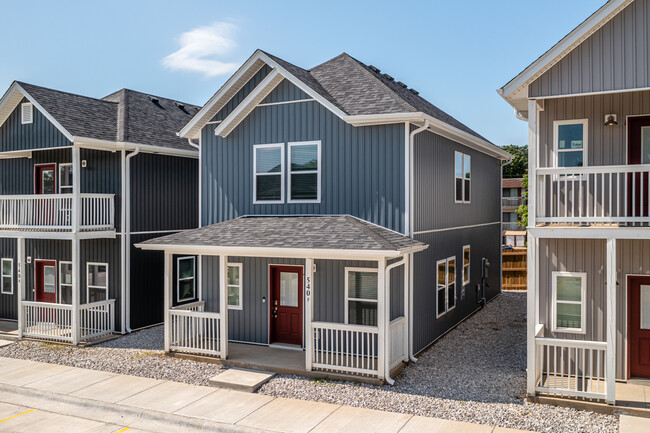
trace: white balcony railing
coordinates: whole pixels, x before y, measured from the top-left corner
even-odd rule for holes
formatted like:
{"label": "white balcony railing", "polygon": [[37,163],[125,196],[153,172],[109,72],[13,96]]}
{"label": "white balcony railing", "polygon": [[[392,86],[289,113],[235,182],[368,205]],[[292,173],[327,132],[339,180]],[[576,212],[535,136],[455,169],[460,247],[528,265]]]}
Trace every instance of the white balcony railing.
{"label": "white balcony railing", "polygon": [[[20,195],[0,196],[0,229],[7,230],[67,231],[71,231],[73,227],[72,220],[72,214],[73,194],[56,194],[54,195]],[[114,194],[80,194],[80,231],[94,231],[113,230],[115,217]]]}
{"label": "white balcony railing", "polygon": [[389,362],[390,370],[392,370],[403,362],[406,356],[405,348],[405,328],[407,325],[406,318],[402,316],[395,319],[390,322],[390,333],[389,337],[390,349],[390,357]]}
{"label": "white balcony railing", "polygon": [[113,333],[115,326],[115,299],[83,304],[79,308],[79,318],[80,340],[87,341],[104,337]]}
{"label": "white balcony railing", "polygon": [[313,339],[312,350],[312,367],[316,369],[347,373],[353,373],[378,376],[378,328],[370,326],[352,325],[324,322],[313,322],[311,326],[312,330],[310,334]]}
{"label": "white balcony railing", "polygon": [[625,166],[608,166],[565,168],[537,168],[537,179],[536,224],[557,224],[580,225],[607,224],[630,225],[650,225],[650,215],[648,209],[650,198],[649,178],[650,174],[650,165],[627,165]]}
{"label": "white balcony railing", "polygon": [[[220,338],[221,326],[221,317],[219,313],[196,311],[193,307],[188,309],[173,309],[169,310],[169,323],[168,323],[170,335],[170,349],[175,351],[220,356],[222,355],[222,343]],[[202,310],[203,305],[199,306]]]}

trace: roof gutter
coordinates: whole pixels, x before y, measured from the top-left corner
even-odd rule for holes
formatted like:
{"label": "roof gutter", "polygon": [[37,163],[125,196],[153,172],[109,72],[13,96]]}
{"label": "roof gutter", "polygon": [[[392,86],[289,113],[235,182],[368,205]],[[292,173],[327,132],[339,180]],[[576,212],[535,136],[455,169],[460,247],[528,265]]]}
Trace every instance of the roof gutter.
{"label": "roof gutter", "polygon": [[195,150],[176,149],[158,146],[120,141],[114,141],[75,136],[72,141],[76,145],[86,148],[101,150],[113,151],[114,152],[120,150],[134,151],[138,148],[141,153],[150,153],[174,156],[194,158],[198,158],[198,152]]}
{"label": "roof gutter", "polygon": [[200,148],[198,143],[194,143],[192,138],[188,138],[187,141],[189,145],[197,149],[201,149]]}

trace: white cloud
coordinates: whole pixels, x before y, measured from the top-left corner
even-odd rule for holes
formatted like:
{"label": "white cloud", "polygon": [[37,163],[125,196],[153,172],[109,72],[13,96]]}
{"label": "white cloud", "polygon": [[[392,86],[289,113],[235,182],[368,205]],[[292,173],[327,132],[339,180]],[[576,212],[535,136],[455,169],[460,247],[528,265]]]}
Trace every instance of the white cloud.
{"label": "white cloud", "polygon": [[226,22],[215,22],[209,26],[199,27],[182,34],[179,39],[182,48],[162,59],[163,66],[168,69],[202,73],[205,77],[212,77],[220,75],[231,74],[240,66],[236,63],[219,61],[217,57],[229,54],[236,46],[234,39],[234,34],[237,30],[236,25]]}

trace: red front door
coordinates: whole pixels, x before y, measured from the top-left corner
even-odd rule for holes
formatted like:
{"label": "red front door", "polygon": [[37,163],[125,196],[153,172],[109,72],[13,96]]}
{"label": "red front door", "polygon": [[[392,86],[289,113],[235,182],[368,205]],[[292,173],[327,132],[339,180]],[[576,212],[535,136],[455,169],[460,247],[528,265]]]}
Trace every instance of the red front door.
{"label": "red front door", "polygon": [[646,277],[628,277],[628,331],[629,359],[629,377],[637,377],[650,378],[650,276]]}
{"label": "red front door", "polygon": [[57,296],[56,295],[56,261],[42,260],[35,260],[35,301],[40,302],[56,303]]}
{"label": "red front door", "polygon": [[302,346],[303,302],[303,271],[302,267],[288,266],[272,266],[270,272],[270,342],[297,345]]}
{"label": "red front door", "polygon": [[[650,116],[645,116],[641,117],[632,117],[628,119],[628,147],[627,152],[629,165],[650,164]],[[632,173],[628,175],[628,215],[636,217],[645,217],[650,216],[648,212],[648,203],[650,195],[648,189],[649,184],[648,173]]]}
{"label": "red front door", "polygon": [[44,164],[42,165],[36,165],[35,168],[34,191],[35,194],[56,194],[56,164]]}

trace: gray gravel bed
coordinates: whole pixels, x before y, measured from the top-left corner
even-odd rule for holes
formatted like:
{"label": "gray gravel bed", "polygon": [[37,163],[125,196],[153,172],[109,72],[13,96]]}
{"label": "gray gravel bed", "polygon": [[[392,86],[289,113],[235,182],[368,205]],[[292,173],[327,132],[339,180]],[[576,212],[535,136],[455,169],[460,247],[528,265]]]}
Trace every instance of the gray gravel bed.
{"label": "gray gravel bed", "polygon": [[120,374],[125,374],[186,383],[198,385],[208,385],[208,379],[224,371],[219,365],[165,356],[163,352],[163,326],[159,326],[143,330],[91,347],[79,347],[25,340],[0,348],[0,356],[24,359],[103,371]]}
{"label": "gray gravel bed", "polygon": [[397,378],[395,386],[375,386],[345,382],[315,380],[294,376],[277,376],[259,390],[261,394],[326,402],[461,421],[541,432],[618,432],[618,417],[525,402],[526,334],[526,292],[505,292],[479,312],[450,332],[419,357],[418,362],[407,366]]}

